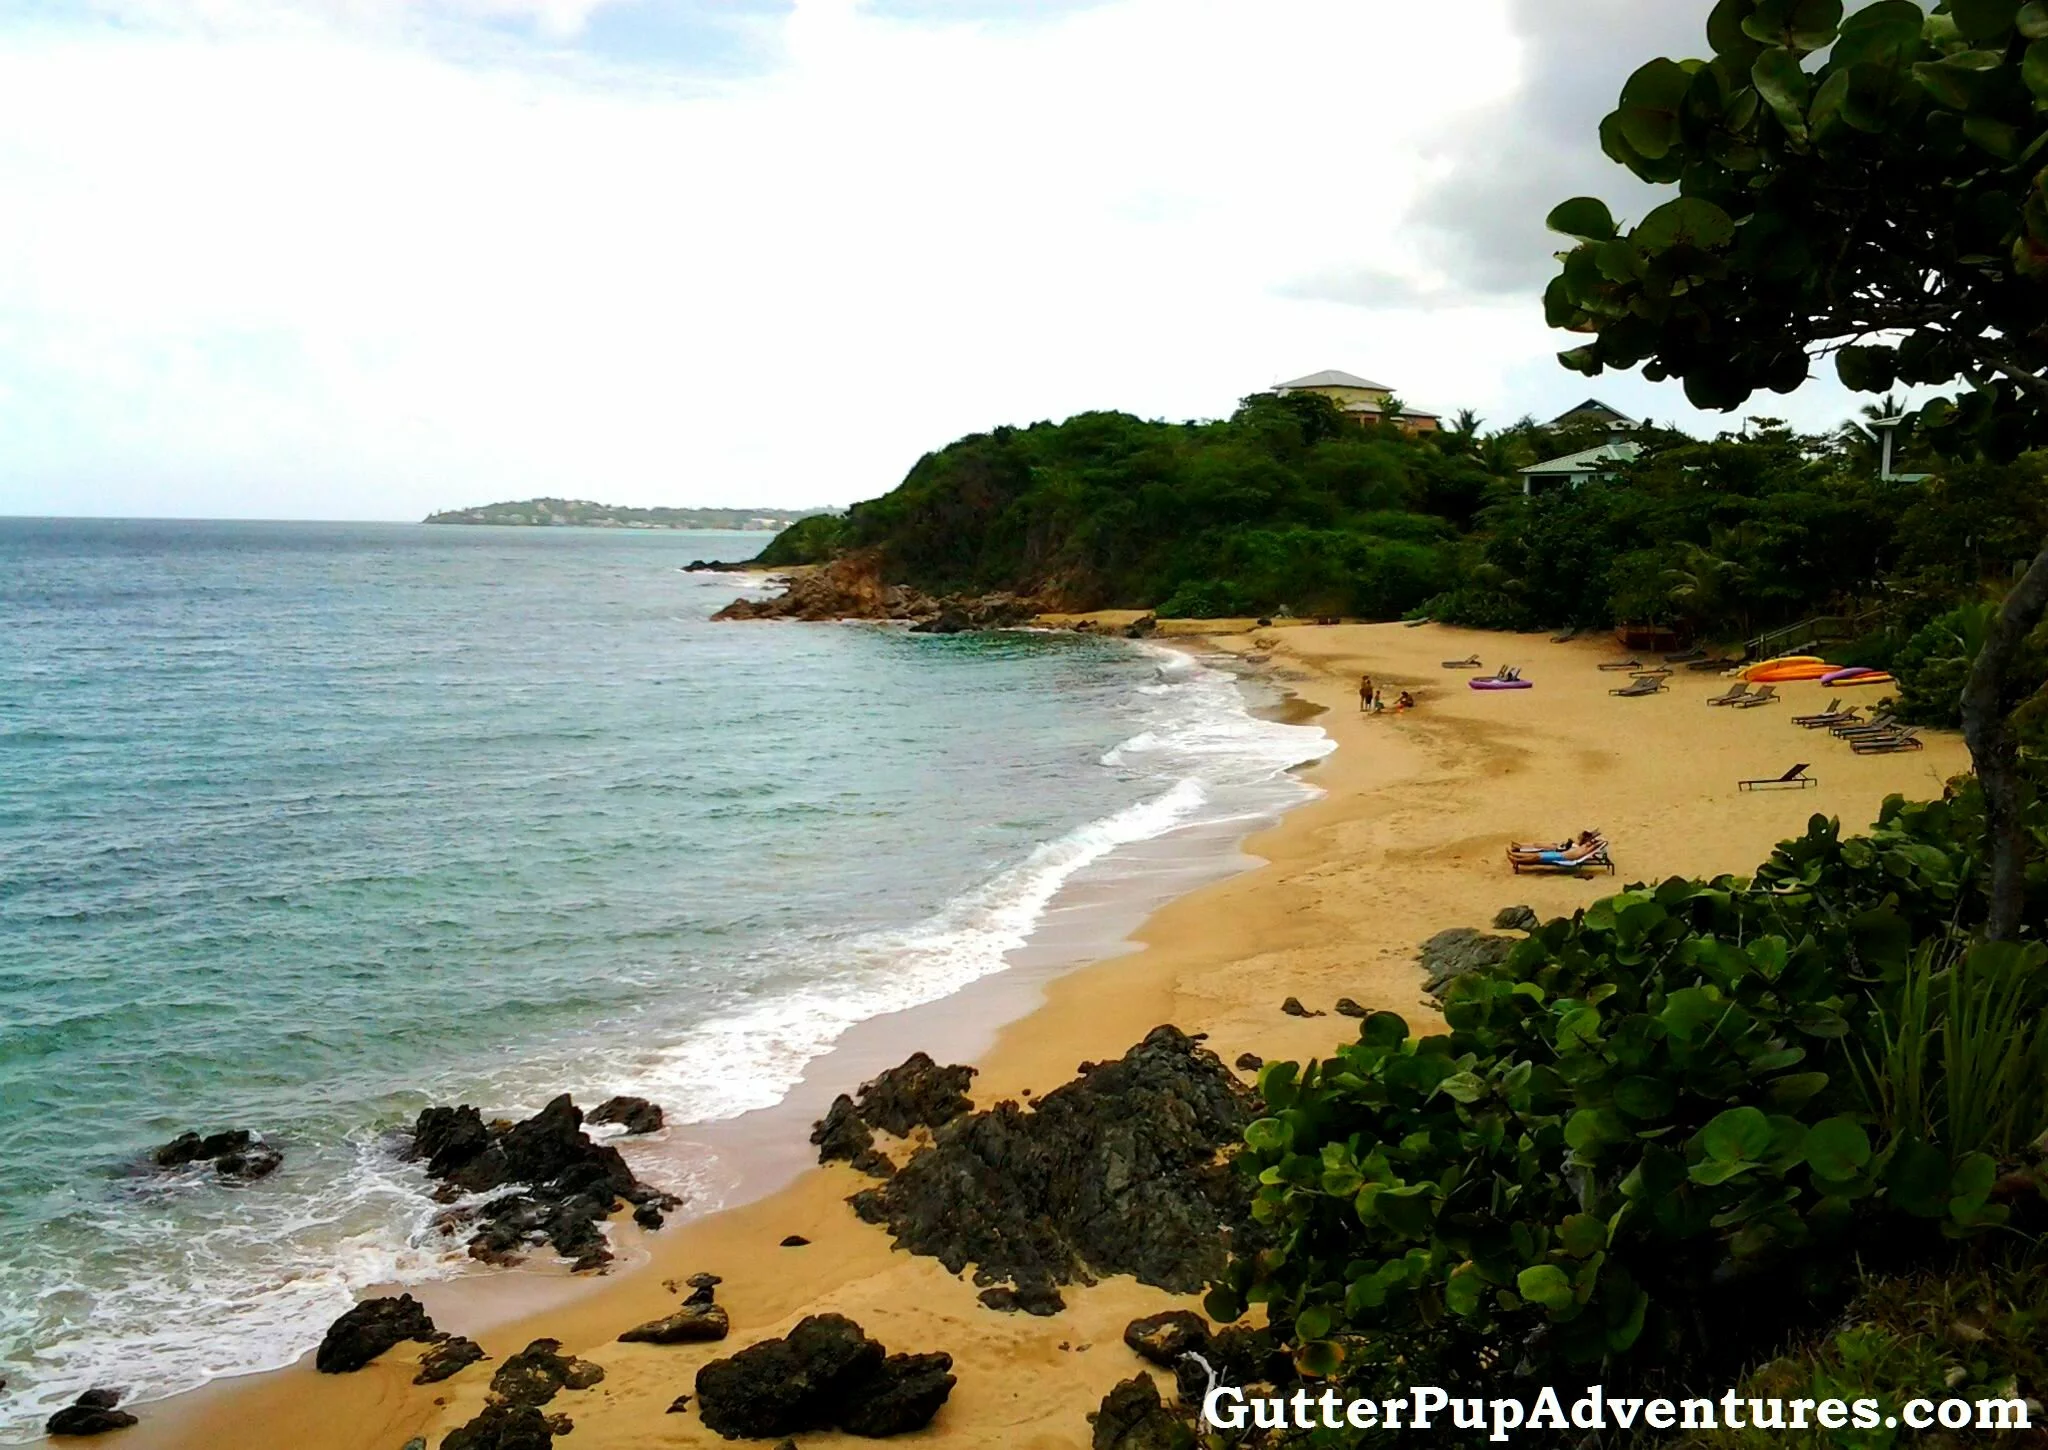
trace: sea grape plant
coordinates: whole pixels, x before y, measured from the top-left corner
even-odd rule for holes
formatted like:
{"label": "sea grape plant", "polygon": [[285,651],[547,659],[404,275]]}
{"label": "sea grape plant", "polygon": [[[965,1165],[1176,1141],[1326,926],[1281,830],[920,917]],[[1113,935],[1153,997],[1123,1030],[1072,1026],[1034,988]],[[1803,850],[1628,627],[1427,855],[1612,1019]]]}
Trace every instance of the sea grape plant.
{"label": "sea grape plant", "polygon": [[1948,807],[1895,804],[1872,837],[1847,839],[1820,817],[1751,882],[1729,877],[1632,888],[1536,931],[1501,964],[1453,980],[1442,998],[1447,1034],[1417,1038],[1399,1015],[1378,1013],[1327,1060],[1266,1065],[1259,1080],[1268,1112],[1248,1128],[1239,1168],[1256,1178],[1254,1215],[1270,1231],[1266,1246],[1235,1258],[1207,1302],[1226,1321],[1258,1302],[1292,1337],[1303,1372],[1336,1377],[1367,1344],[1429,1345],[1454,1358],[1535,1370],[1668,1363],[1696,1356],[1730,1316],[1752,1317],[1762,1283],[1775,1301],[1824,1302],[1853,1276],[1857,1258],[1998,1223],[1992,1157],[1881,1132],[1853,1065],[1918,936],[1946,928],[1971,866]]}
{"label": "sea grape plant", "polygon": [[[1598,134],[1603,151],[1641,181],[1677,191],[1627,226],[1599,198],[1575,197],[1551,211],[1550,228],[1574,240],[1544,298],[1549,324],[1587,336],[1559,360],[1586,375],[1640,366],[1648,379],[1680,379],[1696,406],[1732,410],[1761,388],[1790,393],[1808,380],[1815,357],[1832,356],[1839,378],[1853,390],[1883,393],[1900,384],[1958,388],[1916,410],[1922,434],[1949,452],[2010,458],[2048,443],[2048,0],[1881,0],[1849,10],[1841,0],[1717,0],[1705,19],[1706,58],[1653,58],[1630,75]],[[2043,548],[2004,598],[1960,697],[1964,731],[1985,790],[1992,849],[1989,936],[2017,940],[2025,905],[2021,817],[2027,805],[2010,715],[2040,683],[2019,667],[2023,642],[2048,613],[2048,548]]]}

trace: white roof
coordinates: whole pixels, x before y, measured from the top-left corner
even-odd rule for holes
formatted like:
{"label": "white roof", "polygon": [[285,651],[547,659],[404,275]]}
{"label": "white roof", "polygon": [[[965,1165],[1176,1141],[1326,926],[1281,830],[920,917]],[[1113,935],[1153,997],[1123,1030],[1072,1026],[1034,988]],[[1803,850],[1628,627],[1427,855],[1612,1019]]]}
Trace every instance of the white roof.
{"label": "white roof", "polygon": [[1338,370],[1326,370],[1275,385],[1275,391],[1298,390],[1332,387],[1358,388],[1385,392],[1391,390],[1384,385]]}
{"label": "white roof", "polygon": [[1641,453],[1641,447],[1634,443],[1617,443],[1605,445],[1520,469],[1524,475],[1547,475],[1594,472],[1601,464],[1634,461]]}

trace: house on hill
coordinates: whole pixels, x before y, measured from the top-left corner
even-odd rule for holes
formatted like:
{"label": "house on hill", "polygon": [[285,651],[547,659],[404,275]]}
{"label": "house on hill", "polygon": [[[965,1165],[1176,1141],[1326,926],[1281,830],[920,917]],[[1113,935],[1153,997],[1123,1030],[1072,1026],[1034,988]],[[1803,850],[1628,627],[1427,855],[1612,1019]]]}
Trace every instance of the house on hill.
{"label": "house on hill", "polygon": [[1525,496],[1553,486],[1577,487],[1589,481],[1612,479],[1620,474],[1623,466],[1639,457],[1642,450],[1638,444],[1626,442],[1608,444],[1520,469]]}
{"label": "house on hill", "polygon": [[[1329,398],[1347,418],[1362,425],[1389,421],[1389,403],[1394,400],[1394,391],[1388,386],[1338,370],[1326,370],[1272,386],[1271,391],[1278,394],[1313,392]],[[1391,421],[1410,434],[1437,432],[1441,425],[1440,416],[1399,403],[1392,411]]]}
{"label": "house on hill", "polygon": [[1630,419],[1618,410],[1597,399],[1589,399],[1550,421],[1545,427],[1552,431],[1589,425],[1603,426],[1615,432],[1633,431],[1642,425],[1638,420]]}

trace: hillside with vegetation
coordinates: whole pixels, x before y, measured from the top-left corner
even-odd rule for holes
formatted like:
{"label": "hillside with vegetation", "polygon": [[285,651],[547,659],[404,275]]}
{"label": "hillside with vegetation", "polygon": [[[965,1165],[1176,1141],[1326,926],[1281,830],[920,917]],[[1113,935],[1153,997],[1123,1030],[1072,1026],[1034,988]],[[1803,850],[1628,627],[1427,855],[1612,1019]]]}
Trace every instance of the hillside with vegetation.
{"label": "hillside with vegetation", "polygon": [[784,531],[796,522],[824,512],[818,510],[638,507],[608,505],[585,500],[537,498],[434,513],[423,521],[428,524],[453,525],[548,526],[716,531]]}
{"label": "hillside with vegetation", "polygon": [[1173,425],[1110,412],[968,436],[918,461],[898,488],[845,513],[802,520],[773,540],[759,562],[784,567],[853,556],[872,559],[884,580],[940,596],[1013,593],[1062,609],[1137,608],[1172,617],[1293,616],[1387,620],[1417,615],[1474,627],[1527,631],[1661,625],[1683,638],[1726,647],[1817,615],[1853,621],[1856,637],[1835,651],[1848,662],[1898,669],[1906,712],[1920,723],[1956,724],[1961,679],[1998,596],[2048,528],[2048,463],[2033,453],[2008,461],[1943,457],[1912,436],[1901,438],[1887,479],[1872,421],[1901,409],[1886,398],[1831,435],[1801,435],[1765,419],[1708,441],[1660,427],[1630,432],[1642,456],[1591,482],[1523,495],[1519,469],[1612,440],[1599,426],[1553,431],[1526,420],[1489,432],[1470,414],[1435,436],[1349,422],[1319,395],[1252,396],[1228,420]]}

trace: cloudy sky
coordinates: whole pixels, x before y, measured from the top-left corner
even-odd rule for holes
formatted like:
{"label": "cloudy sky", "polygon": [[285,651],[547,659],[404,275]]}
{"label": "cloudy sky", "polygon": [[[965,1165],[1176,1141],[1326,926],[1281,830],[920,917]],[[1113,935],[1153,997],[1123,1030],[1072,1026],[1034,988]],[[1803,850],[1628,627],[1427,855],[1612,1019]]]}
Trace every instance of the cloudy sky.
{"label": "cloudy sky", "polygon": [[[549,492],[632,504],[836,504],[886,491],[919,454],[965,432],[1104,407],[1171,419],[1224,415],[1244,393],[1327,366],[1365,373],[1431,411],[1550,415],[1593,392],[1626,410],[1713,430],[1672,387],[1564,373],[1538,301],[1556,243],[1540,222],[1555,200],[1594,190],[1639,216],[1642,198],[1598,152],[1594,130],[1628,72],[1655,53],[1697,53],[1708,0],[1469,0],[1452,8],[1379,0],[13,0],[0,25],[0,513],[383,518]],[[1754,406],[1814,427],[1845,417],[1853,402],[1830,383]]]}

